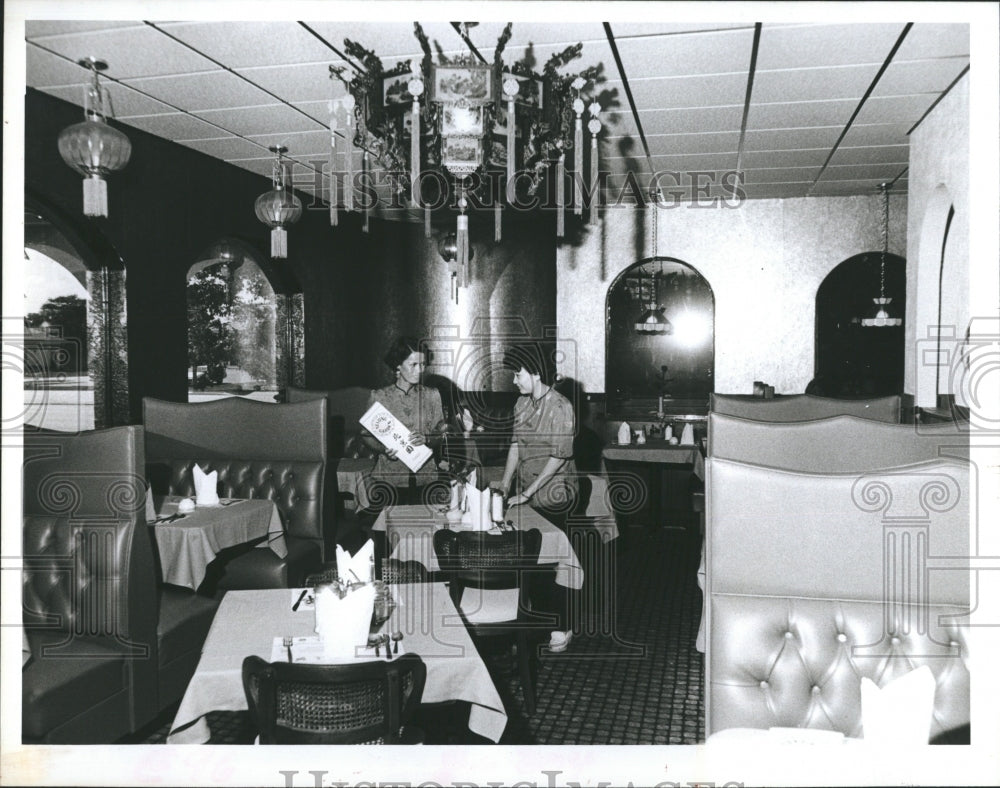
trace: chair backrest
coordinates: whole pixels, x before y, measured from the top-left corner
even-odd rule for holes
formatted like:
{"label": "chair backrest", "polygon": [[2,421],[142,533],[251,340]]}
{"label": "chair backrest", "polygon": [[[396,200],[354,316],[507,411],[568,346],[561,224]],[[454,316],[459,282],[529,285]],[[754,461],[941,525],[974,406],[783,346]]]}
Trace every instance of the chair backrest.
{"label": "chair backrest", "polygon": [[153,489],[159,494],[189,496],[194,493],[193,467],[196,463],[207,472],[217,470],[221,496],[243,498],[268,498],[281,510],[287,535],[316,542],[325,556],[332,555],[336,532],[336,471],[327,460],[327,402],[323,400],[286,404],[270,404],[235,397],[203,403],[175,403],[149,398],[143,400],[147,471]]}
{"label": "chair backrest", "polygon": [[861,418],[892,423],[900,423],[903,411],[902,397],[898,395],[863,399],[838,399],[805,394],[786,395],[771,399],[767,399],[745,395],[736,395],[712,393],[710,397],[710,412],[763,421],[776,421],[785,422],[811,420],[842,415],[851,415]]}
{"label": "chair backrest", "polygon": [[443,529],[434,533],[433,544],[440,568],[454,581],[491,589],[520,588],[523,572],[537,569],[541,543],[541,530],[532,528],[524,531],[516,530],[499,534]]}
{"label": "chair backrest", "polygon": [[708,456],[792,470],[815,472],[858,472],[905,465],[946,456],[968,456],[968,436],[956,433],[950,424],[921,425],[891,424],[846,415],[808,421],[790,422],[761,421],[711,413],[709,419]]}
{"label": "chair backrest", "polygon": [[861,733],[860,677],[867,676],[880,686],[913,667],[928,664],[937,679],[932,735],[970,721],[966,634],[960,622],[969,609],[969,500],[975,500],[974,479],[967,462],[949,458],[878,470],[837,473],[803,473],[710,457],[707,463],[707,503],[706,580],[708,648],[706,658],[706,733],[732,727],[811,727],[838,730],[852,737]]}
{"label": "chair backrest", "polygon": [[79,636],[99,641],[105,639],[114,647],[113,654],[124,651],[134,695],[134,722],[141,723],[156,713],[156,656],[157,600],[155,561],[145,520],[145,487],[142,427],[130,426],[75,433],[46,432],[25,435],[23,475],[23,616],[25,628],[66,633],[66,642],[45,652],[55,668],[61,656],[80,656],[86,649],[73,650],[71,640]]}
{"label": "chair backrest", "polygon": [[421,700],[426,678],[426,666],[418,655],[406,654],[389,661],[380,659],[350,664],[312,665],[285,663],[269,663],[256,656],[245,657],[242,669],[243,684],[250,713],[259,731],[261,744],[329,744],[398,743],[406,723],[411,719]]}

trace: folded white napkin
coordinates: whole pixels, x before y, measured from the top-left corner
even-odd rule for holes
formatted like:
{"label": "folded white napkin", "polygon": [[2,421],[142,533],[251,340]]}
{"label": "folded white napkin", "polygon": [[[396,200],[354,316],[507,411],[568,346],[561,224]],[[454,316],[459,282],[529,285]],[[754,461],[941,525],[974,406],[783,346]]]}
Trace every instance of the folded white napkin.
{"label": "folded white napkin", "polygon": [[336,546],[336,559],[338,576],[342,583],[357,582],[370,583],[373,579],[372,575],[374,552],[374,542],[369,538],[353,556],[346,550],[340,546]]}
{"label": "folded white napkin", "polygon": [[694,445],[694,438],[693,425],[689,423],[686,423],[683,429],[680,441],[680,445]]}
{"label": "folded white napkin", "polygon": [[459,484],[457,480],[452,480],[450,483],[450,493],[449,510],[452,511],[458,510],[459,506]]}
{"label": "folded white napkin", "polygon": [[476,488],[473,483],[467,483],[465,490],[465,505],[462,520],[462,525],[469,530],[480,531],[489,530],[492,526],[490,515],[490,490],[481,491]]}
{"label": "folded white napkin", "polygon": [[622,422],[618,431],[618,444],[623,445],[627,445],[631,443],[631,426],[626,422]]}
{"label": "folded white napkin", "polygon": [[863,736],[866,743],[895,746],[922,746],[928,743],[932,719],[936,682],[929,666],[923,665],[891,681],[881,688],[865,676],[861,680],[861,693]]}
{"label": "folded white napkin", "polygon": [[156,518],[156,513],[154,503],[152,490],[147,486],[145,498],[145,518],[146,522],[153,522]]}
{"label": "folded white napkin", "polygon": [[196,501],[199,506],[215,506],[220,504],[217,490],[218,472],[214,471],[206,474],[197,464],[193,466],[193,472],[196,495]]}
{"label": "folded white napkin", "polygon": [[342,600],[331,585],[320,586],[317,591],[314,606],[316,623],[315,629],[323,643],[323,655],[328,658],[344,658],[353,657],[366,647],[374,605],[376,589],[374,583],[353,587]]}

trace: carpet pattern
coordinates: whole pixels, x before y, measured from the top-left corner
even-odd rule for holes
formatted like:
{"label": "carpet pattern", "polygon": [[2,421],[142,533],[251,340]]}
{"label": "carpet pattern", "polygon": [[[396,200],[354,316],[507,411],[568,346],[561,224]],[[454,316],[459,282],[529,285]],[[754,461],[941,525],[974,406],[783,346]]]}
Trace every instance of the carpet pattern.
{"label": "carpet pattern", "polygon": [[[485,657],[508,713],[508,724],[500,743],[517,745],[612,744],[692,744],[704,741],[704,683],[703,656],[694,647],[701,611],[701,593],[696,584],[700,542],[696,521],[689,522],[675,521],[677,528],[631,528],[604,553],[603,570],[596,559],[585,565],[588,581],[582,593],[591,603],[583,605],[582,629],[565,653],[551,654],[542,646],[536,686],[536,712],[530,718],[524,714],[520,683],[510,654]],[[426,732],[426,744],[468,744],[489,743],[467,731],[468,705],[457,703],[423,707],[415,722]],[[256,734],[246,712],[214,712],[208,715],[213,744],[251,744]],[[164,743],[173,713],[160,719],[155,730],[136,740],[145,743]],[[616,593],[598,593],[601,586]]]}

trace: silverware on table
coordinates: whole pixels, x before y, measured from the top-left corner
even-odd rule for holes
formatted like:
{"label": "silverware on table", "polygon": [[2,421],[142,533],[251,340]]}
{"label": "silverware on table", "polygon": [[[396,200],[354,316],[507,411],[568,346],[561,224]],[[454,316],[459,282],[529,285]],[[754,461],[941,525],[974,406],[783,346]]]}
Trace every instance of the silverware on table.
{"label": "silverware on table", "polygon": [[296,601],[292,606],[292,612],[296,612],[307,595],[308,593],[308,589],[303,589]]}
{"label": "silverware on table", "polygon": [[292,652],[291,648],[293,640],[290,636],[284,636],[283,639],[283,644],[286,650],[287,655],[287,659],[289,663],[293,662]]}
{"label": "silverware on table", "polygon": [[397,630],[391,634],[391,639],[393,642],[393,654],[398,654],[399,643],[403,638],[403,633]]}

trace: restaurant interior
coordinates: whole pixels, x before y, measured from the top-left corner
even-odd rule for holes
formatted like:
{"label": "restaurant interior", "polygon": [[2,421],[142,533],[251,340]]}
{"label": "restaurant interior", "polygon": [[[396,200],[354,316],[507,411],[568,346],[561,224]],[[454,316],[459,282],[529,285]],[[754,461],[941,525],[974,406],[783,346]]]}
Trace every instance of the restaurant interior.
{"label": "restaurant interior", "polygon": [[[795,742],[823,746],[973,741],[969,571],[980,525],[974,509],[977,411],[998,326],[996,260],[982,288],[973,282],[970,82],[976,78],[969,22],[537,21],[512,22],[27,20],[24,125],[23,649],[21,739],[24,744],[320,743],[754,745]],[[536,348],[553,377],[535,376],[573,406],[571,462],[579,496],[555,521],[526,504],[488,511],[518,429],[519,390],[505,355],[512,346]],[[441,498],[379,497],[370,406],[394,379],[386,354],[398,337],[415,337],[425,362],[421,387],[440,393],[443,436],[432,459]],[[564,644],[528,598],[536,581],[570,599]],[[513,611],[484,623],[472,615],[471,591],[513,594]],[[459,565],[446,536],[484,552],[505,541],[506,565]],[[912,705],[875,711],[896,686]],[[359,615],[369,640],[347,634]]]}

